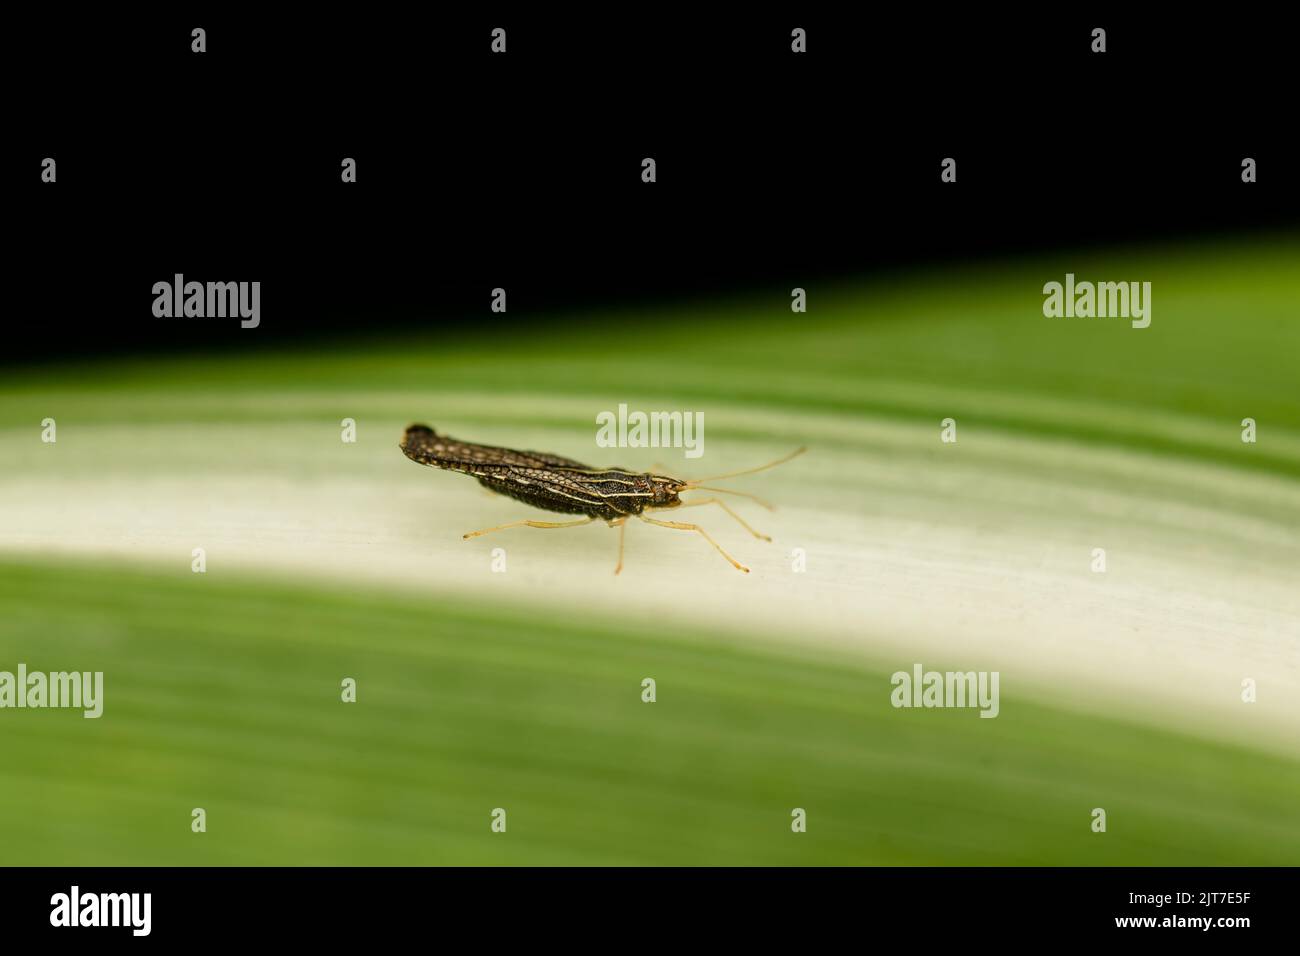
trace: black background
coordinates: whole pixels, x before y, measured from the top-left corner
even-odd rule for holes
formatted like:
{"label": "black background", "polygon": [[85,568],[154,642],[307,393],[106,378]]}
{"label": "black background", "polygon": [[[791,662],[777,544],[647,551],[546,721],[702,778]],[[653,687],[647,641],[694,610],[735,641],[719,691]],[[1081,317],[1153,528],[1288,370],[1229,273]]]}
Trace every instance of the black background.
{"label": "black background", "polygon": [[[723,952],[768,951],[787,943],[791,952],[820,952],[852,945],[870,951],[889,941],[904,942],[903,952],[934,952],[936,943],[958,943],[962,952],[994,949],[1009,942],[1120,939],[1177,953],[1197,944],[1221,953],[1289,938],[1296,872],[1278,868],[1056,868],[944,869],[919,867],[805,870],[671,869],[606,871],[469,869],[158,869],[25,869],[0,872],[0,909],[7,940],[35,943],[39,948],[171,946],[195,941],[228,946],[269,939],[327,951],[382,942],[492,950],[508,942],[536,948],[591,941],[598,953],[659,944],[674,953],[715,945]],[[85,893],[151,892],[152,932],[136,939],[128,928],[50,927],[51,897],[76,885]],[[1250,893],[1246,902],[1160,906],[1130,903],[1131,894],[1181,893]],[[1249,927],[1116,927],[1115,917],[1249,918]]]}
{"label": "black background", "polygon": [[[12,244],[4,361],[270,346],[401,330],[455,334],[483,323],[509,330],[547,311],[565,321],[596,321],[602,307],[792,286],[928,263],[1155,239],[1295,228],[1300,221],[1289,32],[1266,14],[1147,17],[1095,8],[1077,13],[949,13],[925,7],[910,15],[804,7],[716,11],[651,5],[619,12],[492,10],[482,15],[372,11],[231,17],[215,8],[132,15],[45,14],[11,23],[7,53],[13,106],[5,177]],[[196,280],[261,280],[263,323],[254,334],[233,323],[154,320],[151,285],[178,272]],[[489,313],[490,289],[507,288],[510,313]],[[1260,183],[1240,182],[1242,156],[1258,159]],[[508,29],[508,54],[490,53],[491,27]],[[809,53],[790,53],[790,29],[807,28]],[[939,182],[942,157],[958,159],[958,183]],[[58,160],[58,183],[40,183],[42,157]],[[1090,53],[1092,27],[1108,29],[1108,52]],[[339,181],[343,156],[358,160],[358,183]],[[640,160],[655,157],[659,182],[641,183]],[[192,27],[207,29],[207,53],[190,52]],[[632,346],[636,335],[610,332],[611,349]]]}

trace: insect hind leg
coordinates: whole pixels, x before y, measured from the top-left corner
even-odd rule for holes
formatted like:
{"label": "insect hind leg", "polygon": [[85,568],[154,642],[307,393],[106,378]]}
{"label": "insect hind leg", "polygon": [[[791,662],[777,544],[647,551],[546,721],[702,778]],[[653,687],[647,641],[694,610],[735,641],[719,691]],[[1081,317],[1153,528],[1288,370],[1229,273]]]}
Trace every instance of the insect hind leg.
{"label": "insect hind leg", "polygon": [[589,524],[594,521],[594,516],[571,521],[561,522],[550,522],[531,520],[522,520],[467,533],[463,535],[463,539],[468,539],[496,531],[523,526],[546,529],[573,527]]}

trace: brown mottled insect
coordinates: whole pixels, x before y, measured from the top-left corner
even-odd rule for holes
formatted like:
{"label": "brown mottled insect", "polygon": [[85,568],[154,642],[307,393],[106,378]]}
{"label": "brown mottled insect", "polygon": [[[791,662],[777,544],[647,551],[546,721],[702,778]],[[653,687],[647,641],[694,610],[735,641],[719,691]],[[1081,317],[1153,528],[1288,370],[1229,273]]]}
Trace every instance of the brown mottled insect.
{"label": "brown mottled insect", "polygon": [[599,469],[555,455],[464,442],[438,434],[425,424],[408,426],[399,447],[407,457],[418,463],[472,475],[486,488],[544,510],[585,516],[574,521],[554,522],[523,520],[464,534],[465,539],[512,527],[559,528],[586,525],[600,518],[620,529],[619,556],[615,574],[622,570],[623,537],[627,520],[633,517],[656,526],[698,532],[738,570],[748,572],[697,524],[659,520],[645,516],[646,511],[716,504],[758,539],[772,540],[752,528],[721,500],[713,498],[683,502],[679,493],[696,489],[747,496],[770,510],[771,506],[751,494],[704,486],[703,481],[716,481],[764,470],[792,459],[806,450],[802,448],[780,459],[760,467],[689,481],[652,473],[639,473],[620,468]]}

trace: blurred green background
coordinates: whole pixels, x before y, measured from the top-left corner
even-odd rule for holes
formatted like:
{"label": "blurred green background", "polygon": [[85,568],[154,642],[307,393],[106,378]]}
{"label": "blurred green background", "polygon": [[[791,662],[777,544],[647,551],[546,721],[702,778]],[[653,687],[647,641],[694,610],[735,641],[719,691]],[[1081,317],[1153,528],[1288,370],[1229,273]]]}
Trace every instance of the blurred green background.
{"label": "blurred green background", "polygon": [[[1295,588],[1300,526],[1300,239],[1139,249],[905,275],[809,291],[809,313],[791,314],[784,290],[741,300],[557,318],[537,336],[432,335],[338,347],[6,370],[0,412],[0,670],[104,670],[105,717],[91,721],[72,711],[0,711],[0,864],[1294,864],[1300,861],[1300,617]],[[734,485],[776,500],[776,514],[735,505],[776,542],[758,543],[712,508],[689,512],[755,572],[739,576],[692,535],[631,528],[626,571],[615,579],[613,532],[519,530],[462,543],[462,531],[536,515],[459,477],[415,467],[395,447],[402,426],[423,420],[455,436],[642,468],[661,461],[689,477],[758,463],[806,443],[804,459]],[[1002,670],[1001,716],[891,708],[889,674],[919,661],[936,670]],[[707,455],[595,449],[595,413],[618,406],[704,411]],[[1153,282],[1153,321],[1043,318],[1041,286],[1064,277]],[[613,350],[593,323],[647,330],[640,346]],[[1112,556],[1104,579],[1088,567],[1097,543]],[[1259,703],[1240,702],[1241,678],[1259,681]],[[944,417],[958,420],[958,444],[938,442]],[[208,833],[190,833],[191,808],[207,809]],[[358,680],[358,703],[339,702],[342,678]],[[209,572],[191,573],[191,548],[207,549]],[[342,418],[357,420],[358,443],[339,441]],[[505,547],[510,570],[491,572],[491,548]],[[1240,442],[1245,416],[1258,421],[1258,444]],[[1092,808],[1107,809],[1108,832],[1090,832]],[[57,420],[58,443],[40,443],[43,418]],[[808,811],[808,833],[790,832],[794,807]],[[506,834],[488,830],[495,807],[508,811]],[[657,680],[658,701],[641,702],[642,678]],[[808,572],[792,571],[792,548],[806,551]]]}

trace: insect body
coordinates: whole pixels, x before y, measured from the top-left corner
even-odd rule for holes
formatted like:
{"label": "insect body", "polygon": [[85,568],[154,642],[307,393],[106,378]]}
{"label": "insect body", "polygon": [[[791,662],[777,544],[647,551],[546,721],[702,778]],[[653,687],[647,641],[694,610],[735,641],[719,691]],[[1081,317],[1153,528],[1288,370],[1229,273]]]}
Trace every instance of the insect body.
{"label": "insect body", "polygon": [[561,528],[587,524],[599,519],[620,530],[619,559],[615,574],[622,569],[623,533],[629,517],[668,528],[693,531],[705,537],[737,570],[749,571],[726,552],[700,526],[679,522],[662,521],[646,516],[646,511],[717,504],[756,537],[771,540],[753,529],[720,500],[713,498],[683,502],[679,494],[695,489],[744,494],[701,486],[700,481],[718,480],[767,468],[800,454],[803,450],[758,469],[690,481],[657,474],[633,472],[622,468],[595,468],[561,456],[464,442],[442,435],[425,425],[412,425],[406,430],[400,446],[405,456],[418,463],[471,475],[486,488],[544,510],[585,516],[574,521],[554,522],[524,520],[465,534],[465,539],[512,527]]}

